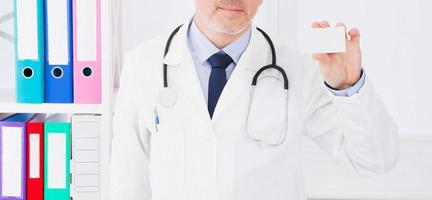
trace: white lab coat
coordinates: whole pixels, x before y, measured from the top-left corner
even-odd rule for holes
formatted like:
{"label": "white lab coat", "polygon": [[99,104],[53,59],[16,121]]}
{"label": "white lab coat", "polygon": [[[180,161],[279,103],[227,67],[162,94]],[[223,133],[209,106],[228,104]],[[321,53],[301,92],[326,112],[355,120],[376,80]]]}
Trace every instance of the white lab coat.
{"label": "white lab coat", "polygon": [[[268,148],[263,148],[245,139],[245,124],[252,78],[257,70],[271,61],[271,55],[268,43],[254,27],[249,45],[245,51],[222,92],[212,119],[210,119],[191,54],[187,44],[187,26],[183,26],[173,41],[168,55],[163,60],[163,51],[168,35],[162,36],[140,45],[131,51],[126,57],[114,115],[114,133],[112,143],[111,168],[111,199],[148,200],[305,200],[305,196],[302,167],[301,148],[302,135],[308,137],[314,141],[339,164],[356,174],[364,176],[379,174],[392,168],[397,161],[399,148],[398,128],[374,90],[368,78],[359,94],[349,97],[336,97],[325,88],[317,63],[308,56],[301,56],[277,44],[278,64],[285,69],[289,79],[288,119],[287,136],[284,145]],[[257,87],[254,99],[254,108],[251,112],[250,126],[251,134],[270,140],[279,137],[285,111],[283,101],[283,84],[280,74],[274,70],[263,72]],[[169,87],[176,91],[178,100],[172,108],[167,109],[158,105],[157,96],[163,86],[162,63],[168,64]],[[154,125],[156,107],[160,120],[157,133]]]}

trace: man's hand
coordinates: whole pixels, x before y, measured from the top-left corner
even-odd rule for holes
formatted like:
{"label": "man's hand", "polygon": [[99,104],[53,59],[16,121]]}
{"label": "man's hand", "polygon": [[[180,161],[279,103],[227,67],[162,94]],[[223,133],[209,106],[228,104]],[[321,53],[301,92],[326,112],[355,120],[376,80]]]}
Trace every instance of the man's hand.
{"label": "man's hand", "polygon": [[[326,82],[330,86],[335,89],[345,89],[352,86],[360,79],[361,71],[361,51],[359,42],[360,40],[360,31],[356,28],[352,28],[346,35],[346,52],[342,53],[332,53],[314,54],[312,58],[320,63],[320,70]],[[328,28],[330,24],[326,21],[312,23],[312,28]],[[341,23],[337,23],[336,26],[342,26],[346,28],[345,24]]]}

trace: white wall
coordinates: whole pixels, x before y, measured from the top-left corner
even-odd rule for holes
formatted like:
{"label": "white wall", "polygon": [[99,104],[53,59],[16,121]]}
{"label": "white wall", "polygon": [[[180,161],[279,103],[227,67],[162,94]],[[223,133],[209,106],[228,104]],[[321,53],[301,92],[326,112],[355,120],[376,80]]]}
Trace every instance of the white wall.
{"label": "white wall", "polygon": [[431,63],[429,59],[431,53],[430,49],[432,45],[432,29],[430,25],[432,2],[423,0],[384,0],[380,1],[366,0],[361,1],[353,0],[329,0],[325,1],[313,0],[302,0],[299,7],[299,19],[301,26],[312,20],[319,19],[328,19],[332,22],[343,21],[352,26],[358,26],[362,33],[362,43],[364,59],[363,65],[368,75],[373,81],[377,91],[400,126],[400,130],[404,138],[425,137],[431,138],[432,134],[431,124],[432,120],[432,93],[430,88],[431,84],[428,80],[432,72]]}

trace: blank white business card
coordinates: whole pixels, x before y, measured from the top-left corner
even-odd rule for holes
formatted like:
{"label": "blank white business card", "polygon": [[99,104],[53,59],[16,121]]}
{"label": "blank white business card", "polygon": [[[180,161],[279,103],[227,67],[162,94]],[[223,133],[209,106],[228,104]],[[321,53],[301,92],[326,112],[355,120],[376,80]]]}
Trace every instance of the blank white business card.
{"label": "blank white business card", "polygon": [[299,37],[300,53],[303,54],[330,53],[340,53],[346,51],[346,41],[345,36],[346,32],[344,27],[331,27],[327,28],[311,28],[305,29],[299,32]]}

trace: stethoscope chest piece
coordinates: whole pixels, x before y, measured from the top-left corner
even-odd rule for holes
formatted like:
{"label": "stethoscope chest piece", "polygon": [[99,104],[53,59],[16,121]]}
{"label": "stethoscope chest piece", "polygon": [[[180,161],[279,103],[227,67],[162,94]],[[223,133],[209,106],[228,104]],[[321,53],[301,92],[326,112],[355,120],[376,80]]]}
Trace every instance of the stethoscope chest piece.
{"label": "stethoscope chest piece", "polygon": [[171,108],[176,104],[177,100],[177,95],[175,91],[173,89],[169,88],[163,88],[159,93],[157,97],[158,104],[163,107],[166,108]]}

